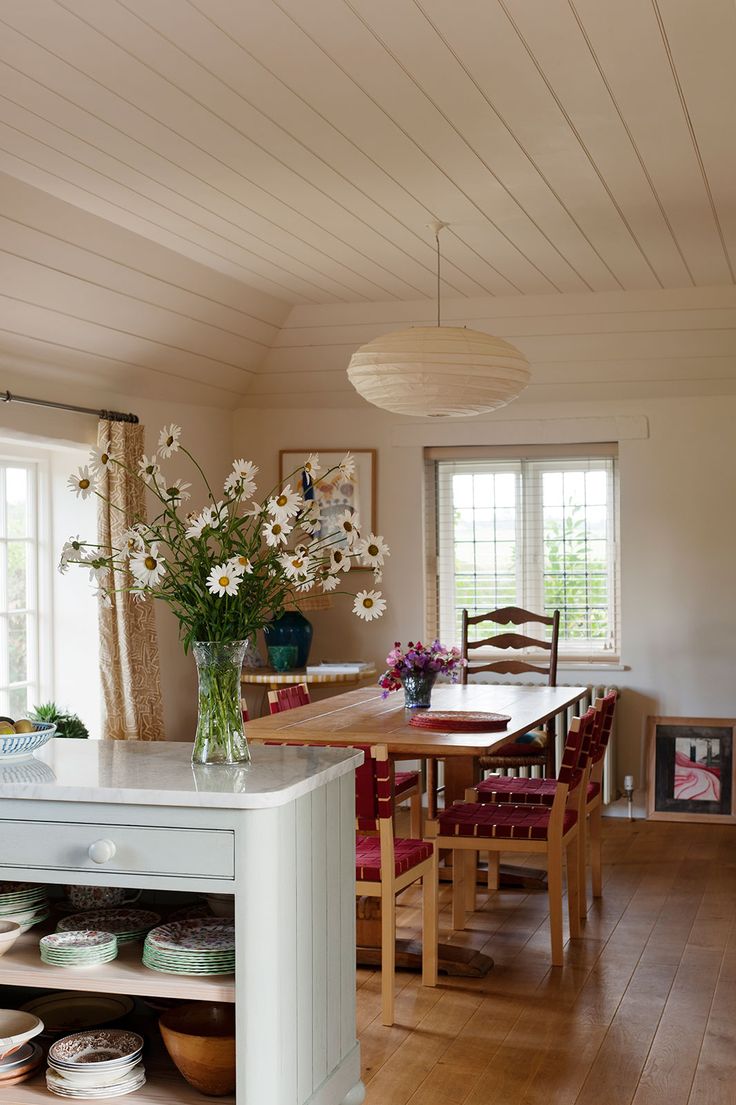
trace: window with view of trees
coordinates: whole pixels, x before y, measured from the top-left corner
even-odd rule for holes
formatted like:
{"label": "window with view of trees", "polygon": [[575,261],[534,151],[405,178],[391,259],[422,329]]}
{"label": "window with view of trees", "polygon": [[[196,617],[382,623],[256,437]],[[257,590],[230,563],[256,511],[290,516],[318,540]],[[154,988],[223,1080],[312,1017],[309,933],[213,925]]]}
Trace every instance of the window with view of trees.
{"label": "window with view of trees", "polygon": [[35,464],[0,459],[0,712],[16,719],[25,715],[37,697],[38,683],[38,575],[36,526],[37,477]]}
{"label": "window with view of trees", "polygon": [[[472,615],[512,604],[547,614],[560,609],[560,655],[614,658],[618,651],[616,503],[616,463],[613,455],[540,458],[536,451],[530,456],[436,462],[437,566],[439,629],[441,640],[459,641],[461,611],[465,606]],[[488,636],[488,626],[476,626],[477,639]],[[539,626],[531,634],[540,636]]]}

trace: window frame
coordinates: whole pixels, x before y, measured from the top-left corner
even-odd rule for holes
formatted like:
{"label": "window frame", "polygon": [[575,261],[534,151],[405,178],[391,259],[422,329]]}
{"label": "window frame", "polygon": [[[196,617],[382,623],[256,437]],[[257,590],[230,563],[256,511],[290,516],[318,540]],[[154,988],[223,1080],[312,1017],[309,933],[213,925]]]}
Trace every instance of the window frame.
{"label": "window frame", "polygon": [[[51,543],[50,464],[46,450],[21,446],[6,439],[0,441],[0,466],[3,470],[3,477],[0,481],[0,507],[3,519],[0,535],[0,618],[7,624],[10,615],[24,613],[29,621],[28,644],[29,662],[26,681],[5,683],[5,671],[9,676],[8,633],[0,634],[0,697],[8,701],[11,690],[24,686],[29,688],[26,698],[28,709],[36,702],[51,697],[53,661],[52,626],[52,589],[53,571]],[[4,471],[8,468],[24,468],[29,474],[29,514],[25,538],[10,538],[5,531],[6,512]],[[8,542],[22,539],[32,547],[31,568],[27,582],[26,607],[21,611],[7,610],[6,586],[8,558]],[[7,701],[8,717],[12,711]]]}
{"label": "window frame", "polygon": [[[609,647],[594,648],[592,638],[581,638],[582,647],[569,646],[567,639],[560,637],[559,660],[568,667],[619,664],[621,655],[619,477],[617,445],[610,443],[594,444],[589,445],[426,449],[425,456],[427,499],[428,540],[427,621],[428,635],[437,636],[447,620],[447,601],[443,595],[442,561],[449,548],[454,556],[454,539],[442,525],[442,509],[439,464],[443,461],[471,465],[492,461],[501,466],[505,460],[520,472],[517,491],[517,548],[529,547],[530,533],[534,538],[532,552],[517,558],[517,595],[524,596],[517,604],[532,610],[544,611],[544,559],[541,486],[544,470],[566,468],[573,470],[587,467],[586,461],[607,461],[607,544],[608,620],[612,630]],[[479,659],[494,659],[507,655],[501,650],[485,647],[473,654]],[[531,471],[538,486],[537,494],[525,492]],[[542,660],[546,656],[527,649],[525,658]],[[529,627],[530,635],[535,635],[533,622]],[[454,595],[451,595],[453,612],[455,608]]]}

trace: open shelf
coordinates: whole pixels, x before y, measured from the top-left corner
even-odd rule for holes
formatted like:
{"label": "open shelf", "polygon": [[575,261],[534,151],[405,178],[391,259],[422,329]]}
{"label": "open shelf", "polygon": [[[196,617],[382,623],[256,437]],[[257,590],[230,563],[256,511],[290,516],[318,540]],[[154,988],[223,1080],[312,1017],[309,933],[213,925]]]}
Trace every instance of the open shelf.
{"label": "open shelf", "polygon": [[33,929],[21,937],[0,960],[0,985],[46,989],[57,989],[163,997],[186,1000],[235,1002],[235,979],[233,975],[198,976],[176,975],[153,971],[141,963],[143,940],[121,946],[118,958],[109,963],[85,967],[61,968],[41,962],[38,943],[45,930]]}
{"label": "open shelf", "polygon": [[[235,1105],[235,1095],[225,1095],[216,1099],[204,1096],[186,1082],[172,1066],[160,1065],[150,1070],[146,1061],[146,1071],[147,1081],[144,1087],[130,1095],[131,1105],[195,1105],[205,1105],[206,1102],[216,1100],[224,1105]],[[41,1105],[47,1105],[51,1102],[65,1100],[50,1092],[45,1084],[45,1063],[39,1074],[26,1083],[10,1087],[4,1092],[8,1094],[8,1105]],[[122,1100],[118,1097],[109,1100]]]}

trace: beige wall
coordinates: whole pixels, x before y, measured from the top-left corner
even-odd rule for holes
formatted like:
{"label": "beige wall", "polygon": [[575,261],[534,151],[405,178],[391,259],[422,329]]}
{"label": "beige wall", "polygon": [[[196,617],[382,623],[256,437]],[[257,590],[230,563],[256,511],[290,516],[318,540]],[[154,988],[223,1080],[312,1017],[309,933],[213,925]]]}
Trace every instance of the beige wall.
{"label": "beige wall", "polygon": [[577,427],[583,441],[620,432],[622,605],[622,663],[627,670],[565,668],[560,678],[565,682],[612,682],[626,689],[621,703],[617,766],[619,778],[630,771],[642,782],[642,727],[646,714],[734,715],[733,676],[736,658],[736,579],[732,548],[736,534],[733,505],[736,500],[736,473],[731,450],[736,399],[725,397],[533,406],[513,404],[489,418],[441,424],[409,423],[368,407],[352,410],[265,410],[236,412],[235,451],[255,460],[269,479],[276,476],[279,448],[378,448],[378,527],[393,549],[382,587],[390,606],[383,620],[366,626],[350,614],[348,602],[336,598],[334,610],[312,616],[316,632],[314,653],[370,658],[381,663],[391,642],[424,632],[422,477],[422,443],[484,443],[535,440],[574,440]]}
{"label": "beige wall", "polygon": [[[62,389],[57,386],[56,390],[47,387],[42,397],[84,405],[104,404],[108,408],[137,413],[146,428],[147,450],[155,449],[160,427],[173,421],[181,425],[185,442],[207,472],[224,477],[231,464],[232,417],[230,413],[210,407],[197,407],[172,401],[142,400],[129,395],[93,392],[83,389]],[[196,713],[196,677],[192,656],[185,656],[178,639],[178,623],[163,603],[156,603],[161,659],[161,670],[166,733],[168,739],[192,740]],[[62,442],[68,445],[91,444],[96,436],[96,418],[11,404],[0,406],[0,434],[18,435],[47,442]],[[204,500],[202,485],[185,457],[175,464],[173,460],[164,467],[174,478],[181,476],[192,482],[195,506]],[[69,535],[62,530],[67,516],[63,478],[55,483],[52,509],[56,514],[53,527],[59,541]],[[59,685],[53,690],[60,700],[73,704],[77,696],[75,688],[69,685],[71,677],[67,666],[61,666],[59,673]],[[53,582],[55,596],[62,609],[69,609],[62,590],[68,586],[78,592],[80,580],[69,583],[69,575],[62,577],[55,572]],[[91,632],[95,615],[85,602],[82,632]],[[74,649],[74,642],[67,641],[67,649]],[[57,641],[58,648],[64,649],[64,641]]]}

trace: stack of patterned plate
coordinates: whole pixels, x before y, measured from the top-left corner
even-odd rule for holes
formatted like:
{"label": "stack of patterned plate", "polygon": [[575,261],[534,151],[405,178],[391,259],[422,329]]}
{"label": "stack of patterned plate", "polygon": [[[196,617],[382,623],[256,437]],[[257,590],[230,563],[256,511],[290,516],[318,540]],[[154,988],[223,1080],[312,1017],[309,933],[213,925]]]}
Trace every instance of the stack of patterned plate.
{"label": "stack of patterned plate", "polygon": [[16,882],[0,882],[0,918],[15,921],[21,926],[21,932],[25,932],[48,917],[49,909],[46,887],[42,885]]}
{"label": "stack of patterned plate", "polygon": [[51,1046],[48,1056],[49,1068],[46,1075],[47,1088],[56,1095],[69,1098],[94,1100],[122,1096],[141,1088],[145,1083],[145,1070],[141,1061],[144,1040],[136,1033],[119,1029],[93,1029],[62,1038]]}
{"label": "stack of patterned plate", "polygon": [[63,967],[78,967],[95,965],[112,961],[118,956],[118,938],[113,934],[96,930],[73,930],[44,936],[39,943],[41,959],[45,963]]}
{"label": "stack of patterned plate", "polygon": [[35,1041],[29,1041],[0,1060],[0,1097],[2,1097],[2,1091],[7,1087],[21,1083],[32,1077],[43,1061],[43,1050]]}
{"label": "stack of patterned plate", "polygon": [[153,930],[148,935],[144,944],[143,963],[151,969],[168,973],[194,975],[232,974],[235,969],[235,931],[233,922],[218,918],[175,921]]}
{"label": "stack of patterned plate", "polygon": [[57,923],[57,933],[78,930],[99,930],[114,934],[117,938],[118,944],[124,944],[143,938],[149,930],[160,924],[161,916],[153,911],[125,908],[121,907],[75,914],[64,918]]}

